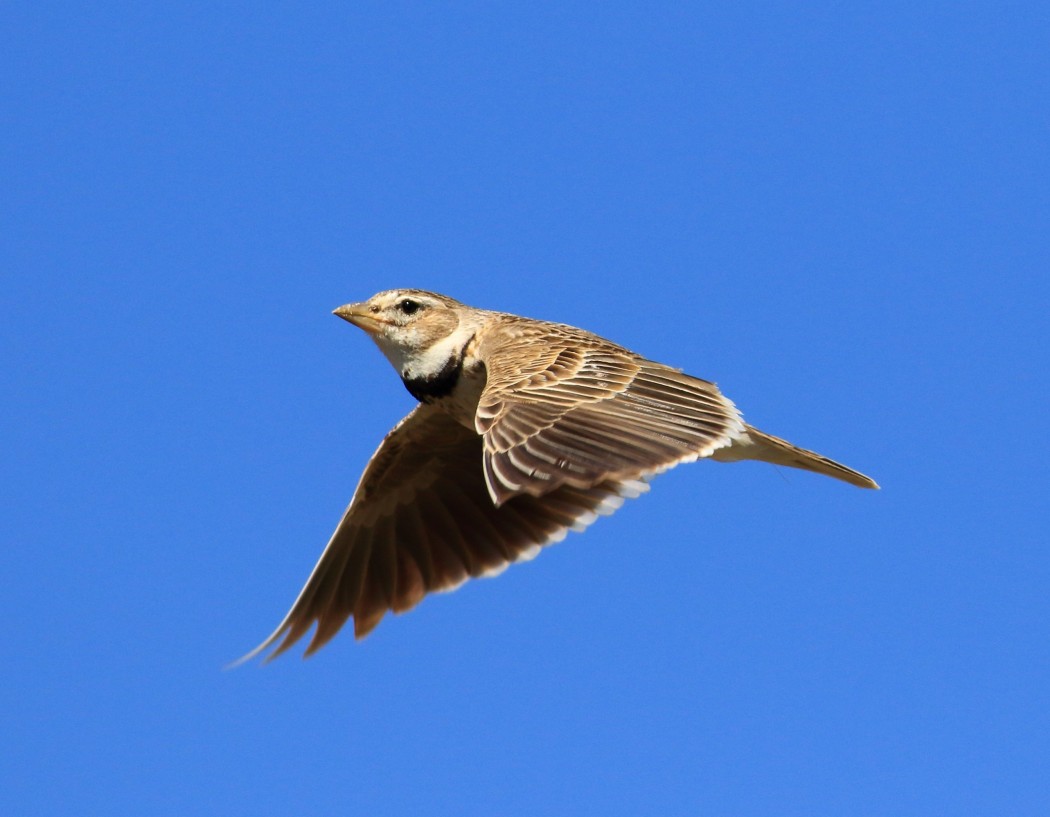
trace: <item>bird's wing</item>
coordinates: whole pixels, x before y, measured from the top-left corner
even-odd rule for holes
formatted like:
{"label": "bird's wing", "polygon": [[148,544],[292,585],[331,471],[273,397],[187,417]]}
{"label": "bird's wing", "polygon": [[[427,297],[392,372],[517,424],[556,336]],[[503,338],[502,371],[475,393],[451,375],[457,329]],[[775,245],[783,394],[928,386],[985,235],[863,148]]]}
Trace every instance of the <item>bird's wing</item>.
{"label": "bird's wing", "polygon": [[648,488],[642,480],[607,480],[589,487],[566,486],[541,498],[525,496],[497,508],[488,494],[482,468],[482,438],[435,408],[420,404],[387,435],[368,464],[346,512],[294,604],[279,626],[263,643],[236,663],[247,661],[280,642],[270,659],[289,648],[316,622],[317,626],[306,652],[308,656],[329,641],[352,615],[357,638],[367,635],[389,609],[399,613],[413,608],[428,592],[453,590],[470,577],[494,575],[511,563],[533,557],[542,546],[561,540],[569,529],[581,530],[597,518],[618,508],[626,497],[636,496]]}
{"label": "bird's wing", "polygon": [[703,457],[728,444],[745,429],[738,410],[713,384],[648,360],[592,334],[567,326],[522,320],[505,320],[487,332],[477,351],[487,369],[487,381],[477,409],[476,428],[484,438],[485,477],[491,497],[498,505],[517,495],[539,496],[567,484],[585,489],[604,480],[645,478],[679,463]]}

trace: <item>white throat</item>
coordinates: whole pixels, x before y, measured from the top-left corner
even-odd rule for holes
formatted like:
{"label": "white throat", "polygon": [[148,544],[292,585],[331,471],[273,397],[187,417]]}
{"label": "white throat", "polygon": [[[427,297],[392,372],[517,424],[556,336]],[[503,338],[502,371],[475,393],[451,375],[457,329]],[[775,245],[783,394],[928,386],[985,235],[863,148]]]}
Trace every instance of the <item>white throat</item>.
{"label": "white throat", "polygon": [[390,338],[382,336],[376,338],[377,345],[401,376],[407,379],[435,377],[446,368],[450,360],[461,356],[465,347],[475,332],[475,327],[468,325],[460,325],[450,334],[428,345],[418,346],[413,343],[399,343]]}

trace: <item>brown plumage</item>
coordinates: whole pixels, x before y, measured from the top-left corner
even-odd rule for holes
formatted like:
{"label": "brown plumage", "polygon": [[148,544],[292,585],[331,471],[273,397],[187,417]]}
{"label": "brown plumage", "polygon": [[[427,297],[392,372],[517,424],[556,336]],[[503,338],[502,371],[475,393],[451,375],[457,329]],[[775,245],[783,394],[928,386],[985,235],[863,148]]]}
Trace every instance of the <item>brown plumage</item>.
{"label": "brown plumage", "polygon": [[387,611],[402,612],[416,606],[428,592],[452,590],[471,577],[493,575],[619,507],[624,500],[646,491],[650,477],[682,462],[708,457],[722,462],[756,459],[825,474],[861,487],[877,488],[873,480],[840,464],[746,425],[734,405],[713,384],[648,360],[602,338],[574,327],[470,308],[447,297],[417,290],[392,290],[335,312],[369,333],[401,375],[408,390],[422,402],[387,435],[368,464],[346,512],[292,608],[272,635],[241,660],[249,660],[277,643],[271,658],[286,650],[317,623],[306,654],[319,650],[352,617],[358,639],[372,630]]}

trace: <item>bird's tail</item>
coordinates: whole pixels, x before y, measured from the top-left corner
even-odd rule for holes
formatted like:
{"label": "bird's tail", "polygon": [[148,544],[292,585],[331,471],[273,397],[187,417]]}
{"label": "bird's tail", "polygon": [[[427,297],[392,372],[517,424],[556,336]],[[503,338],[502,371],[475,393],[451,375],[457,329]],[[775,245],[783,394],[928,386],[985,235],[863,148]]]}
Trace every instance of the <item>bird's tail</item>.
{"label": "bird's tail", "polygon": [[784,440],[765,433],[751,426],[745,426],[745,433],[733,441],[729,446],[715,451],[711,457],[717,461],[728,462],[750,459],[807,470],[839,479],[859,487],[877,489],[877,483],[869,477],[815,452],[800,448]]}

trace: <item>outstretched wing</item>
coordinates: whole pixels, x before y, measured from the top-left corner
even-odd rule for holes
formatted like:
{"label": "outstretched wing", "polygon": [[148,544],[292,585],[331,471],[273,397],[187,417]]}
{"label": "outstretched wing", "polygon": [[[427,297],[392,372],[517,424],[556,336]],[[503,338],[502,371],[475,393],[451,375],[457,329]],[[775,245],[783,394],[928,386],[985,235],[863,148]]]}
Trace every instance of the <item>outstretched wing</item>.
{"label": "outstretched wing", "polygon": [[610,479],[585,487],[567,485],[542,497],[523,496],[497,507],[488,494],[482,468],[483,439],[436,408],[420,404],[387,435],[369,463],[346,512],[294,604],[279,626],[262,644],[238,662],[250,660],[280,641],[271,658],[286,650],[316,624],[306,655],[326,644],[352,616],[357,638],[367,636],[389,609],[399,613],[413,608],[428,592],[453,590],[470,577],[494,575],[511,563],[533,557],[543,546],[563,539],[569,529],[581,530],[602,514],[612,513],[627,498],[648,490],[643,480]]}
{"label": "outstretched wing", "polygon": [[520,495],[541,496],[564,485],[587,488],[606,480],[643,478],[683,462],[703,457],[728,444],[745,429],[737,409],[713,384],[648,360],[588,332],[559,324],[505,320],[487,334],[478,351],[487,368],[487,382],[477,409],[476,428],[484,437],[485,477],[490,494],[498,504]]}

